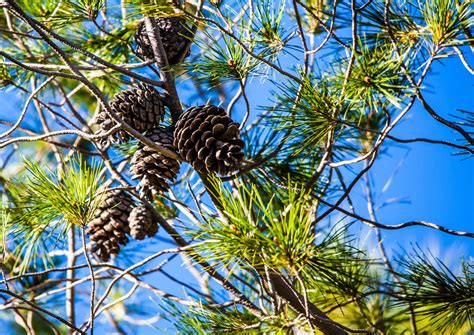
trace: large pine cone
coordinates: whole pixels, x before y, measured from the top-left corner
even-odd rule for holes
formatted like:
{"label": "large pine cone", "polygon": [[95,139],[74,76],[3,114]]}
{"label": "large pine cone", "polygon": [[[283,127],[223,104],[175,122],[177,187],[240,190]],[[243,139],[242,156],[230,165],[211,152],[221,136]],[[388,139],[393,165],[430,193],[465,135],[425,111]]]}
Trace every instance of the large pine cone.
{"label": "large pine cone", "polygon": [[[165,156],[157,152],[150,147],[141,145],[132,158],[131,162],[132,166],[130,170],[132,174],[132,179],[139,179],[140,181],[137,187],[140,191],[140,194],[150,200],[155,195],[168,191],[170,187],[168,183],[174,180],[179,172],[180,166],[180,162],[174,159]],[[152,141],[168,149],[177,152],[173,145],[173,130],[169,128],[157,128],[147,132],[146,136]]]}
{"label": "large pine cone", "polygon": [[120,245],[126,245],[129,241],[126,235],[130,231],[128,222],[129,216],[133,206],[133,201],[129,195],[122,191],[113,191],[106,194],[103,201],[96,211],[95,217],[88,225],[86,233],[90,235],[90,251],[94,253],[103,261],[108,261],[111,255],[117,255],[120,250]]}
{"label": "large pine cone", "polygon": [[150,237],[154,236],[158,230],[158,225],[152,219],[151,212],[144,206],[137,206],[131,211],[129,219],[130,235],[137,240],[143,240],[147,235]]}
{"label": "large pine cone", "polygon": [[219,172],[223,176],[237,169],[243,157],[242,149],[245,143],[240,139],[239,124],[235,122],[229,117],[224,109],[214,106],[202,106],[192,107],[183,113],[177,123],[174,134],[174,144],[182,158],[191,164],[195,170],[201,173]]}
{"label": "large pine cone", "polygon": [[[160,35],[163,46],[167,56],[168,64],[173,65],[177,64],[191,53],[188,48],[186,55],[182,57],[182,56],[186,49],[187,43],[194,37],[191,29],[183,18],[177,17],[164,17],[162,18],[156,18],[155,20],[160,30]],[[136,53],[140,58],[145,60],[150,59],[154,59],[154,55],[147,33],[145,24],[142,22],[135,35],[135,40],[137,44]]]}
{"label": "large pine cone", "polygon": [[[157,126],[163,118],[165,113],[164,102],[164,96],[154,89],[151,85],[140,83],[137,88],[126,90],[118,93],[110,103],[111,108],[120,118],[139,132],[143,132]],[[105,111],[101,111],[97,117],[97,124],[100,125],[100,133],[106,132],[115,126],[116,122],[110,117],[109,117]],[[114,142],[124,142],[129,139],[129,135],[123,131],[119,131],[112,135],[111,140]]]}

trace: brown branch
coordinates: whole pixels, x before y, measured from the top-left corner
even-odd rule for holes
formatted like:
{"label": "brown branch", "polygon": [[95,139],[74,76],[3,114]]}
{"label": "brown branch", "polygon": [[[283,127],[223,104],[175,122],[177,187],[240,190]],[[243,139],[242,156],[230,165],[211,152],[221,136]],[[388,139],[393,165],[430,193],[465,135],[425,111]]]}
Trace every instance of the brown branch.
{"label": "brown branch", "polygon": [[145,21],[146,32],[148,36],[155,58],[156,63],[160,68],[160,73],[166,90],[168,94],[168,102],[173,121],[175,124],[182,112],[181,105],[175,84],[174,73],[169,67],[167,56],[162,43],[160,35],[160,30],[155,18],[146,18]]}
{"label": "brown branch", "polygon": [[25,303],[36,310],[40,311],[45,314],[63,323],[63,324],[81,334],[85,334],[86,333],[77,328],[68,321],[58,315],[31,302],[25,299],[19,295],[8,290],[2,289],[0,289],[0,293],[3,293],[11,296]]}

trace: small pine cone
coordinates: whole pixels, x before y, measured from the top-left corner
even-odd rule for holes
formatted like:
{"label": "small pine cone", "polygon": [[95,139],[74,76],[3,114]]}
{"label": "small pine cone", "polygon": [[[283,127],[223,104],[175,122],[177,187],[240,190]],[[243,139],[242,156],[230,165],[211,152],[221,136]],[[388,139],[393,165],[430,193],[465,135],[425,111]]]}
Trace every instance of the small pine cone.
{"label": "small pine cone", "polygon": [[90,235],[91,246],[90,251],[94,253],[103,261],[108,261],[111,255],[116,255],[120,250],[120,245],[125,245],[129,242],[126,235],[130,231],[128,223],[129,216],[133,205],[133,201],[129,195],[122,191],[113,191],[106,194],[104,199],[96,211],[95,217],[92,221],[88,223],[88,227],[86,233]]}
{"label": "small pine cone", "polygon": [[[163,118],[165,113],[164,102],[164,96],[154,89],[151,85],[140,83],[138,87],[120,92],[113,99],[110,103],[111,109],[124,121],[136,130],[142,132],[153,128],[157,126]],[[104,110],[98,114],[96,123],[100,126],[100,133],[104,133],[108,131],[117,124]],[[111,136],[112,142],[124,142],[129,139],[129,135],[123,131],[119,131]]]}
{"label": "small pine cone", "polygon": [[144,206],[136,206],[132,211],[129,218],[130,234],[135,240],[143,240],[147,235],[150,237],[154,236],[158,230],[158,226],[152,219],[150,211]]}
{"label": "small pine cone", "polygon": [[[174,159],[165,156],[157,152],[150,147],[141,145],[132,158],[131,162],[132,166],[130,170],[132,174],[132,179],[139,179],[140,181],[137,187],[140,191],[140,194],[148,199],[152,199],[153,195],[163,193],[169,190],[169,182],[174,180],[179,172],[180,166],[180,162]],[[169,128],[155,128],[145,134],[150,140],[168,149],[176,152],[173,143],[173,130]]]}
{"label": "small pine cone", "polygon": [[[155,21],[159,28],[162,44],[167,56],[168,64],[173,65],[178,64],[179,62],[190,54],[189,48],[184,58],[182,55],[185,51],[188,42],[194,37],[191,29],[183,18],[177,17],[165,17],[161,18],[156,18]],[[136,52],[139,57],[145,60],[150,59],[154,59],[154,55],[147,33],[145,24],[142,23],[135,34],[135,40],[137,45]]]}
{"label": "small pine cone", "polygon": [[239,124],[233,121],[226,113],[224,109],[214,106],[202,106],[192,107],[183,113],[177,123],[174,134],[174,145],[178,149],[180,156],[192,165],[195,170],[201,173],[206,173],[217,172],[223,176],[237,169],[243,157],[242,149],[245,143],[240,139]]}

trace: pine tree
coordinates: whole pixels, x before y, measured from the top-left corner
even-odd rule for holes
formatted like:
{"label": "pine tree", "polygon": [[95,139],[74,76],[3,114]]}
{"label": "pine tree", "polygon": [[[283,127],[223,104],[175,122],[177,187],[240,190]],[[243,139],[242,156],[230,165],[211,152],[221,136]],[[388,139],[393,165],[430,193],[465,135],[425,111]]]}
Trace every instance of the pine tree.
{"label": "pine tree", "polygon": [[[427,100],[426,82],[443,59],[456,58],[472,75],[473,25],[469,0],[388,1],[264,0],[245,1],[131,0],[0,0],[0,102],[1,208],[0,319],[11,334],[89,334],[155,332],[187,334],[467,334],[474,331],[474,265],[467,255],[459,254],[456,264],[448,264],[424,245],[418,245],[410,227],[419,226],[419,231],[451,236],[458,242],[474,238],[474,234],[427,221],[402,222],[395,216],[390,224],[380,220],[376,195],[385,192],[373,183],[375,164],[386,159],[395,145],[441,146],[466,159],[474,155],[474,112],[458,110],[448,117]],[[398,138],[393,131],[417,105],[438,125],[450,130],[453,138]],[[402,231],[414,246],[409,249],[389,242],[394,231]],[[366,211],[354,196],[362,184]],[[448,157],[456,164],[462,164],[458,157]]]}

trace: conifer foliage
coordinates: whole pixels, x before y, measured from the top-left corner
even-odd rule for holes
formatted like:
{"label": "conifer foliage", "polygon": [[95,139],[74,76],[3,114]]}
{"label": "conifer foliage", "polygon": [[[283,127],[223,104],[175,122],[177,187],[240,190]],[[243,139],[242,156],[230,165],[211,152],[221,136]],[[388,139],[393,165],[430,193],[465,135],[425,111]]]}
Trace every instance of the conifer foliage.
{"label": "conifer foliage", "polygon": [[[427,81],[443,59],[455,58],[472,76],[473,22],[468,0],[387,1],[271,0],[73,0],[0,0],[0,192],[2,196],[0,211],[0,322],[8,334],[45,334],[168,333],[191,334],[466,334],[474,330],[474,266],[467,254],[448,263],[423,244],[407,249],[392,242],[391,234],[402,231],[408,242],[419,242],[410,227],[462,241],[474,239],[474,232],[455,229],[451,222],[401,221],[398,217],[385,218],[380,210],[396,201],[383,199],[396,175],[381,190],[373,167],[392,154],[393,144],[439,146],[470,159],[474,152],[474,112],[461,109],[444,113],[430,101]],[[398,138],[393,130],[413,121],[408,117],[415,108],[452,133],[452,138]],[[453,163],[463,164],[455,155]]]}

